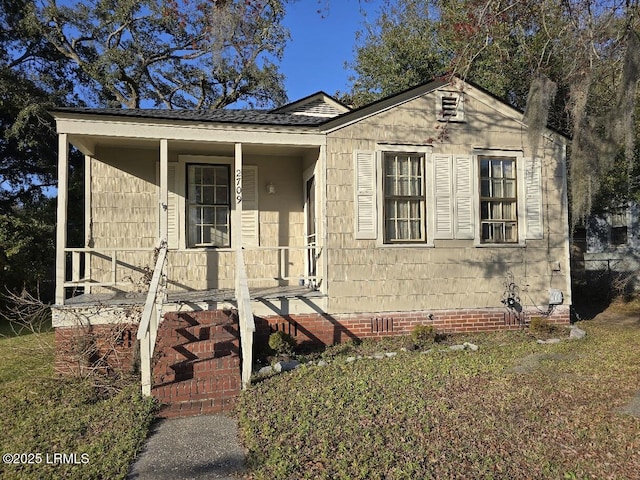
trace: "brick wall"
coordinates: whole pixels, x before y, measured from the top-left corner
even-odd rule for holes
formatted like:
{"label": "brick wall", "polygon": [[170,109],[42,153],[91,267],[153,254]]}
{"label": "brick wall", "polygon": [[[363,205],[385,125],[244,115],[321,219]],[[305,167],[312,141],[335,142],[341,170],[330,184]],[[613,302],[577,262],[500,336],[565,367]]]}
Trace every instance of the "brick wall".
{"label": "brick wall", "polygon": [[[256,316],[256,344],[266,343],[271,332],[282,330],[291,334],[299,344],[329,345],[355,339],[372,338],[396,335],[408,335],[415,326],[423,324],[432,325],[441,333],[459,333],[518,329],[523,321],[527,323],[532,317],[541,316],[538,312],[529,312],[519,315],[509,313],[505,308],[490,309],[425,311],[417,312],[366,313],[345,315],[313,314],[294,314],[283,316]],[[77,373],[95,369],[104,372],[119,371],[128,373],[137,371],[137,351],[136,342],[137,324],[109,324],[86,327],[59,327],[55,329],[56,352],[55,367],[59,373]],[[197,356],[209,351],[212,357],[232,354],[234,365],[228,368],[239,369],[238,360],[237,322],[229,319],[228,312],[215,311],[168,313],[160,326],[154,364],[155,384],[162,384],[170,361],[179,361],[179,356],[169,358],[175,345],[186,342],[185,334],[191,334],[195,343],[192,349]],[[569,307],[561,306],[548,317],[550,321],[557,324],[568,324],[570,320]],[[209,337],[216,338],[218,342],[202,342]],[[229,390],[235,390],[239,387],[234,383]],[[229,336],[222,340],[221,335]]]}
{"label": "brick wall", "polygon": [[137,370],[137,349],[136,344],[137,324],[107,324],[102,325],[67,327],[55,327],[55,371],[62,374],[77,374],[86,373],[93,370],[102,373],[118,372],[133,373]]}
{"label": "brick wall", "polygon": [[[532,318],[542,315],[538,311],[516,314],[503,309],[478,309],[474,310],[452,310],[409,312],[395,312],[382,314],[370,313],[341,315],[315,314],[298,314],[255,317],[256,325],[256,343],[266,342],[270,333],[281,330],[292,335],[299,344],[329,345],[355,339],[372,338],[397,335],[408,335],[416,325],[433,325],[439,333],[460,333],[518,329]],[[553,324],[570,324],[570,312],[568,306],[556,309],[548,318]]]}

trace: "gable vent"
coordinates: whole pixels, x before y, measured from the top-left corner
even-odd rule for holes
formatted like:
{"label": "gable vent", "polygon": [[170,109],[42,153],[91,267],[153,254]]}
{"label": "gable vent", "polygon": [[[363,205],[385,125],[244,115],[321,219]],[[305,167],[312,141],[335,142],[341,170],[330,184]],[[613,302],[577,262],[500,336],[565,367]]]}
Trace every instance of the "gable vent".
{"label": "gable vent", "polygon": [[457,105],[458,101],[456,97],[452,96],[443,96],[441,105],[442,109],[442,116],[447,117],[451,117],[456,116],[457,112]]}
{"label": "gable vent", "polygon": [[325,102],[321,99],[318,99],[311,102],[303,104],[296,108],[288,112],[289,113],[299,115],[303,115],[319,117],[325,117],[329,118],[337,116],[343,112],[331,105]]}
{"label": "gable vent", "polygon": [[445,91],[443,92],[438,92],[436,99],[436,103],[437,119],[441,121],[455,121],[459,122],[464,121],[464,98],[462,93],[458,92],[449,92]]}

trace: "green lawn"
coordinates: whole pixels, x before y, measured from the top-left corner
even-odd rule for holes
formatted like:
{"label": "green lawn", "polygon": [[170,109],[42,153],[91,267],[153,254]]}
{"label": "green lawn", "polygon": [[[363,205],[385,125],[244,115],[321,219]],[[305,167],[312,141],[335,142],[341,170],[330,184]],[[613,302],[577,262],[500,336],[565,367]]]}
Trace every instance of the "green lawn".
{"label": "green lawn", "polygon": [[[640,320],[624,323],[604,321],[579,324],[588,333],[586,339],[541,346],[523,332],[470,335],[451,339],[456,342],[470,341],[480,346],[480,351],[451,352],[446,345],[436,346],[431,353],[407,352],[382,360],[364,358],[348,364],[345,354],[356,355],[362,347],[342,347],[329,350],[329,366],[304,368],[261,381],[241,396],[238,408],[242,438],[249,451],[250,471],[255,479],[471,479],[636,479],[640,470],[640,418],[617,412],[640,393]],[[387,344],[366,345],[364,354],[384,349]],[[397,350],[398,340],[385,348]]]}
{"label": "green lawn", "polygon": [[[0,462],[0,479],[114,479],[125,478],[129,466],[145,438],[154,415],[154,406],[151,401],[141,398],[137,381],[133,379],[113,381],[93,378],[85,379],[60,378],[53,373],[53,332],[0,339],[0,404],[3,410],[0,416],[0,454],[26,454],[23,458],[13,457],[19,464]],[[62,462],[73,462],[78,464],[62,464]],[[67,454],[64,458],[54,454]]]}

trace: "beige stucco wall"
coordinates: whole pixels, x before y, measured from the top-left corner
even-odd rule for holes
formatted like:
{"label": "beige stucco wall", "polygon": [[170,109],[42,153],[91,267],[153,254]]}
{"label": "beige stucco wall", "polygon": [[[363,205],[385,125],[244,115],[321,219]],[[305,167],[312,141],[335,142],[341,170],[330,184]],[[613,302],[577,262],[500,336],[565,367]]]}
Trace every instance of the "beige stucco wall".
{"label": "beige stucco wall", "polygon": [[474,149],[498,149],[521,150],[525,157],[533,154],[521,124],[498,113],[483,95],[482,102],[469,95],[465,96],[465,122],[445,125],[436,120],[436,102],[432,94],[414,100],[330,133],[327,142],[327,247],[329,310],[333,313],[373,312],[488,307],[500,307],[508,271],[513,274],[524,306],[537,305],[546,310],[549,288],[557,288],[563,291],[566,303],[571,302],[567,290],[569,271],[567,243],[568,229],[563,205],[564,185],[563,147],[546,139],[535,154],[543,159],[543,186],[544,240],[527,240],[524,246],[475,247],[473,240],[435,240],[433,247],[384,246],[377,240],[356,240],[354,234],[354,180],[353,151],[357,149],[374,151],[377,143],[417,145],[432,145],[434,154],[473,154]]}

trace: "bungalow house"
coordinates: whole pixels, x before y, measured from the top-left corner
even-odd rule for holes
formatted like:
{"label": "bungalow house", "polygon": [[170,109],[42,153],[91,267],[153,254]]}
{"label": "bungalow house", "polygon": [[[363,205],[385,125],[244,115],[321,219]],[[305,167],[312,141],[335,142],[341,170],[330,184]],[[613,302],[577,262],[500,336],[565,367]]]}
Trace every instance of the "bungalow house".
{"label": "bungalow house", "polygon": [[[571,300],[566,175],[566,138],[549,129],[532,139],[521,113],[476,86],[455,78],[432,81],[354,110],[321,92],[270,111],[238,110],[191,111],[58,108],[54,111],[59,137],[59,184],[56,299],[53,314],[57,346],[57,368],[141,369],[143,391],[170,405],[167,414],[178,415],[222,410],[251,378],[252,344],[263,345],[271,331],[285,330],[300,343],[331,344],[354,338],[407,334],[417,324],[428,324],[445,333],[519,328],[533,316],[545,316],[555,323],[568,323]],[[74,247],[66,245],[67,175],[70,144],[85,154],[85,244]]]}

